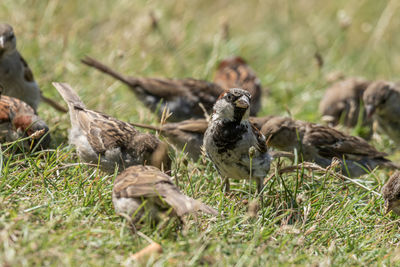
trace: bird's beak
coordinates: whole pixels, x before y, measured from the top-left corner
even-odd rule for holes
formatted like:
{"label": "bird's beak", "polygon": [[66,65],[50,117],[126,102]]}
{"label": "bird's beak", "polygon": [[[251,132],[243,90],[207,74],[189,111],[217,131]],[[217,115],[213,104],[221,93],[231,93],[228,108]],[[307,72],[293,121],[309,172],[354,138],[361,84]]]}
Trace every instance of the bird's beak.
{"label": "bird's beak", "polygon": [[371,118],[375,111],[375,107],[374,106],[370,104],[371,105],[366,105],[365,108],[366,114],[368,118]]}
{"label": "bird's beak", "polygon": [[250,105],[248,98],[245,96],[243,96],[241,97],[235,101],[235,106],[239,108],[247,109]]}
{"label": "bird's beak", "polygon": [[0,36],[0,49],[4,49],[5,45],[5,37],[4,36]]}

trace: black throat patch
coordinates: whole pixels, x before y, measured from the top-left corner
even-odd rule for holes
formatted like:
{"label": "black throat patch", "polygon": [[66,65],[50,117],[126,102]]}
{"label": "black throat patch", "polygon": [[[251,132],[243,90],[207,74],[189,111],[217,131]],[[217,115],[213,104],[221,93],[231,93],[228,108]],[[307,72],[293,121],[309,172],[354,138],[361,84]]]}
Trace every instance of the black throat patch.
{"label": "black throat patch", "polygon": [[243,138],[243,134],[248,131],[247,125],[240,124],[240,119],[239,122],[235,121],[222,121],[217,124],[216,130],[213,136],[213,140],[218,148],[218,153],[225,153],[229,150],[233,150],[236,146],[239,141]]}
{"label": "black throat patch", "polygon": [[236,107],[234,109],[234,121],[239,124],[240,124],[241,121],[244,115],[247,110],[248,109]]}

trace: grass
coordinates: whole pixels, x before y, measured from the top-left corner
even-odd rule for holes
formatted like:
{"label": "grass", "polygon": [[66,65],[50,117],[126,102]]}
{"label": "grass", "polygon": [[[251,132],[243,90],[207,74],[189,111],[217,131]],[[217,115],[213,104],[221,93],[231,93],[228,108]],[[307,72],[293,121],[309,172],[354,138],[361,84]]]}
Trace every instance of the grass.
{"label": "grass", "polygon": [[[61,101],[51,81],[66,81],[76,89],[88,107],[105,112],[125,121],[156,123],[157,119],[120,83],[83,65],[78,61],[85,55],[90,55],[130,75],[211,79],[217,62],[226,56],[240,55],[247,59],[258,74],[264,86],[270,88],[270,95],[264,95],[261,115],[290,113],[294,118],[317,122],[320,118],[316,108],[327,84],[324,78],[329,72],[339,70],[349,76],[353,75],[376,79],[396,80],[400,71],[399,32],[399,1],[350,0],[324,1],[182,1],[116,1],[2,0],[0,16],[14,26],[20,50],[29,63],[44,93]],[[301,265],[379,265],[392,266],[399,265],[399,218],[392,214],[384,215],[382,198],[350,182],[339,179],[331,173],[303,170],[278,175],[267,184],[264,207],[255,218],[247,214],[249,191],[255,187],[244,181],[232,182],[233,196],[225,197],[220,188],[221,180],[211,164],[204,160],[185,164],[184,158],[178,156],[174,161],[174,171],[182,191],[224,212],[226,218],[190,217],[186,226],[180,230],[175,220],[167,221],[156,228],[145,227],[140,231],[163,246],[164,251],[160,256],[150,258],[146,265],[214,265],[218,266]],[[67,144],[68,117],[42,105],[38,112],[52,128],[53,150],[28,154],[13,153],[3,147],[0,156],[1,167],[0,188],[0,263],[4,266],[100,266],[114,266],[127,263],[130,255],[149,244],[146,240],[130,233],[127,222],[114,213],[111,198],[113,177],[79,162],[74,149]],[[365,186],[378,192],[390,174],[382,169],[356,180]],[[395,147],[384,137],[372,141],[378,149],[392,153]],[[159,19],[157,30],[151,27],[150,11]],[[324,65],[320,69],[313,56],[317,52],[322,56]],[[229,39],[224,38],[224,25],[229,25]],[[280,166],[275,162],[270,173],[278,172]],[[400,161],[399,152],[389,158]]]}

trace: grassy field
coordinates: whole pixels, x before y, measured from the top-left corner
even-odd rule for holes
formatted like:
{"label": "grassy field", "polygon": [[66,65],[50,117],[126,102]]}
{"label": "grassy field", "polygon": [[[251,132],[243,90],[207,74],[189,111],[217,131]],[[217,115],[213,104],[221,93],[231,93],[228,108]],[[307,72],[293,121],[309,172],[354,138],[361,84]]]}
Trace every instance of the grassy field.
{"label": "grassy field", "polygon": [[[67,81],[77,90],[88,107],[130,122],[157,123],[157,118],[138,102],[125,86],[78,62],[83,56],[90,55],[114,67],[121,72],[141,76],[212,78],[217,62],[226,56],[241,55],[251,64],[270,93],[264,94],[262,114],[291,114],[294,118],[317,122],[320,118],[317,109],[327,83],[324,77],[332,71],[340,71],[349,76],[363,76],[370,79],[397,80],[400,72],[400,1],[349,0],[323,1],[314,0],[284,1],[182,1],[119,1],[1,0],[0,17],[14,26],[19,49],[29,63],[44,93],[61,101],[51,81]],[[168,221],[156,228],[144,227],[140,231],[163,246],[164,253],[149,259],[147,265],[211,265],[220,266],[311,265],[315,266],[368,265],[400,266],[400,219],[392,214],[384,215],[382,198],[371,191],[379,192],[390,173],[381,169],[356,180],[371,190],[363,189],[353,183],[339,179],[331,172],[323,173],[304,170],[278,175],[268,183],[264,206],[255,218],[247,213],[250,188],[255,191],[255,185],[240,181],[231,184],[234,194],[227,198],[220,190],[221,179],[208,161],[202,160],[185,165],[182,156],[174,158],[174,171],[182,191],[224,212],[226,218],[190,217],[184,229],[179,230],[176,220]],[[127,222],[115,214],[111,201],[112,182],[115,177],[80,163],[73,148],[68,146],[67,131],[70,126],[69,118],[42,104],[38,112],[49,124],[53,138],[53,150],[29,154],[13,154],[3,146],[0,156],[0,266],[115,266],[129,263],[129,255],[148,245],[148,240],[131,234]],[[372,141],[380,150],[393,154],[394,146],[383,136]],[[158,29],[153,29],[149,15],[152,11],[158,19]],[[320,69],[314,57],[317,52],[322,56],[324,64]],[[399,152],[389,158],[400,162]],[[278,172],[275,162],[270,173]]]}

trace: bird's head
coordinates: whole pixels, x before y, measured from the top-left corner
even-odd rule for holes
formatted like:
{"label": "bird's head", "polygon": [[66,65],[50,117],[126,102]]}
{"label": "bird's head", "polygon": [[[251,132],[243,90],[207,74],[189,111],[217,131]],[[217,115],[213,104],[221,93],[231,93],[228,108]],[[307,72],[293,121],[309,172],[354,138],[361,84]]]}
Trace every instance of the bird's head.
{"label": "bird's head", "polygon": [[220,95],[217,101],[214,106],[213,111],[214,111],[213,116],[213,120],[222,120],[235,121],[239,123],[243,120],[249,119],[249,112],[251,96],[249,92],[245,90],[237,88],[233,88],[226,91]]}
{"label": "bird's head", "polygon": [[363,95],[363,99],[367,116],[369,118],[377,111],[378,111],[383,108],[389,98],[392,91],[393,84],[388,82],[382,81],[378,81],[370,84],[367,88]]}
{"label": "bird's head", "polygon": [[247,65],[247,62],[242,58],[238,56],[232,56],[234,57],[230,57],[223,60],[219,63],[217,69],[220,70],[221,70],[227,67],[233,68],[237,66],[243,65]]}
{"label": "bird's head", "polygon": [[5,54],[13,52],[16,48],[16,39],[12,26],[6,23],[0,23],[0,56],[4,55]]}
{"label": "bird's head", "polygon": [[13,124],[15,128],[19,131],[25,132],[27,136],[31,136],[33,143],[33,148],[38,144],[40,149],[45,149],[49,147],[51,140],[49,129],[46,123],[42,119],[35,115],[30,114],[28,115],[20,115],[16,116],[13,120]]}

